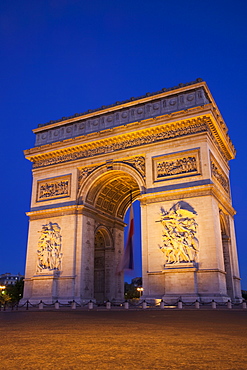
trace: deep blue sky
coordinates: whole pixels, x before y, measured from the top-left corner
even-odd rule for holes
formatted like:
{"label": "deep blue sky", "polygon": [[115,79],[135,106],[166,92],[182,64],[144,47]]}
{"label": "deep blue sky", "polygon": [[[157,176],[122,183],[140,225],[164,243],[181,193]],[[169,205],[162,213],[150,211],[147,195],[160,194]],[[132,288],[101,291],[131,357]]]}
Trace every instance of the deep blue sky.
{"label": "deep blue sky", "polygon": [[230,136],[237,150],[236,159],[230,162],[233,203],[236,210],[236,231],[243,288],[247,290],[247,279],[246,214],[247,210],[246,191],[247,186],[246,163],[247,158],[246,151],[247,126],[246,122],[247,50],[247,2],[243,0],[172,1],[164,0],[84,0],[0,0],[0,46],[1,164],[0,199],[1,209],[1,243],[0,272],[24,273],[28,220],[24,213],[29,210],[31,189],[31,165],[24,157],[22,151],[34,145],[34,135],[31,130],[41,123],[82,112],[136,96],[192,81],[199,77],[206,81],[227,124]]}

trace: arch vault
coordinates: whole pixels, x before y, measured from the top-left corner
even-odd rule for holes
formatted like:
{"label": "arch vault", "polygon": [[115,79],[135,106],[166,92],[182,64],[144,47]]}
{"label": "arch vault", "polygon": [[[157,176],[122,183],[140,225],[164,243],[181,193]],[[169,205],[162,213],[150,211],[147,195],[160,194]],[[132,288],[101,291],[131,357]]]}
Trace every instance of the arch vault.
{"label": "arch vault", "polygon": [[67,302],[73,299],[82,303],[91,300],[123,300],[123,273],[116,275],[116,269],[123,253],[124,231],[124,216],[131,202],[130,198],[140,200],[141,210],[143,282],[144,296],[147,300],[162,299],[172,302],[180,297],[184,300],[192,301],[196,299],[225,301],[229,299],[241,301],[241,293],[233,217],[235,213],[231,203],[228,161],[235,157],[235,150],[228,136],[226,126],[221,115],[205,82],[198,80],[192,83],[161,91],[107,107],[44,124],[35,129],[36,139],[35,147],[25,151],[25,155],[33,164],[33,181],[31,209],[28,213],[30,222],[26,266],[24,300],[51,302],[55,300]]}

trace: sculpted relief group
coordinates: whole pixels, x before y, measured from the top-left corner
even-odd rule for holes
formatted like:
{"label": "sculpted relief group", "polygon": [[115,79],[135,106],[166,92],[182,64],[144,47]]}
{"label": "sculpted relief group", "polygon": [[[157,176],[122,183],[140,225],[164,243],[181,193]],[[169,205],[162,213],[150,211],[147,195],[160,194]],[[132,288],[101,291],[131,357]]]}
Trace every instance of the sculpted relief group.
{"label": "sculpted relief group", "polygon": [[189,302],[197,300],[226,302],[230,299],[235,302],[241,302],[241,294],[234,226],[234,210],[232,206],[229,182],[229,161],[235,157],[235,150],[227,133],[227,127],[205,82],[199,79],[193,82],[121,102],[39,125],[34,131],[36,138],[35,146],[25,151],[25,157],[33,163],[33,182],[31,208],[27,214],[30,220],[25,280],[24,300],[51,302],[58,300],[65,303],[72,300],[82,303],[90,301],[102,302],[106,300],[122,302],[124,298],[124,272],[116,273],[124,251],[124,216],[132,201],[139,199],[141,211],[143,297],[148,301],[161,300],[172,303],[179,299]]}

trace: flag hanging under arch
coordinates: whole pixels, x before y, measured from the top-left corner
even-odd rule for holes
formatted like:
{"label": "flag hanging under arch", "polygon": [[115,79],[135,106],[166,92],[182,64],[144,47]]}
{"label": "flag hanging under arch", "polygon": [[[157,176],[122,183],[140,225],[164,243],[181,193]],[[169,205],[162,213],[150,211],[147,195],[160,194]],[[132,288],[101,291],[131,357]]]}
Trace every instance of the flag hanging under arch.
{"label": "flag hanging under arch", "polygon": [[129,221],[129,225],[127,242],[124,251],[124,253],[120,262],[117,268],[117,273],[120,273],[125,270],[132,270],[134,269],[134,265],[133,246],[134,224],[134,218],[133,207],[132,204],[130,208]]}

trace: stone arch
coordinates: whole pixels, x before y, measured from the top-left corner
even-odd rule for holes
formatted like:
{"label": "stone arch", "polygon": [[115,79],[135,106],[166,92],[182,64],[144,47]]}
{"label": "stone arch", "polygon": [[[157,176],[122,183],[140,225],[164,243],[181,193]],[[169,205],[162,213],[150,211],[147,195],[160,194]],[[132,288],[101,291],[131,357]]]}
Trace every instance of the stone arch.
{"label": "stone arch", "polygon": [[105,248],[109,249],[114,248],[113,243],[112,236],[110,230],[108,228],[101,224],[100,224],[96,227],[95,232],[95,236],[98,232],[99,233],[101,234],[103,239],[104,239]]}
{"label": "stone arch", "polygon": [[94,267],[93,278],[94,282],[93,291],[93,295],[96,301],[103,301],[110,298],[109,293],[109,289],[108,287],[110,282],[108,281],[109,277],[108,268],[108,261],[111,260],[111,256],[114,251],[114,247],[112,237],[110,231],[104,225],[100,225],[95,229],[94,240]]}
{"label": "stone arch", "polygon": [[90,218],[91,225],[96,225],[96,227],[91,226],[90,233],[91,240],[94,241],[94,248],[91,248],[84,240],[82,244],[82,249],[91,262],[88,271],[92,271],[89,279],[91,279],[90,298],[100,302],[114,299],[121,300],[124,294],[123,273],[117,274],[117,267],[120,262],[124,247],[124,230],[126,225],[124,221],[125,213],[132,202],[140,197],[141,193],[145,190],[145,178],[137,169],[127,163],[117,162],[111,162],[89,170],[81,183],[80,189],[78,193],[78,204],[83,205],[83,217]]}
{"label": "stone arch", "polygon": [[138,170],[127,164],[119,162],[121,163],[108,163],[96,168],[86,177],[82,183],[78,193],[78,203],[87,205],[104,213],[122,220],[131,202],[131,196],[133,201],[139,197],[141,193],[145,192],[145,179]]}
{"label": "stone arch", "polygon": [[228,296],[234,299],[233,279],[232,278],[232,267],[231,246],[231,242],[229,228],[227,220],[227,216],[221,209],[219,212],[220,219],[221,235],[222,243],[223,255],[225,271],[226,284],[226,288]]}
{"label": "stone arch", "polygon": [[219,211],[220,219],[220,224],[222,237],[229,238],[229,233],[226,216],[222,210]]}

